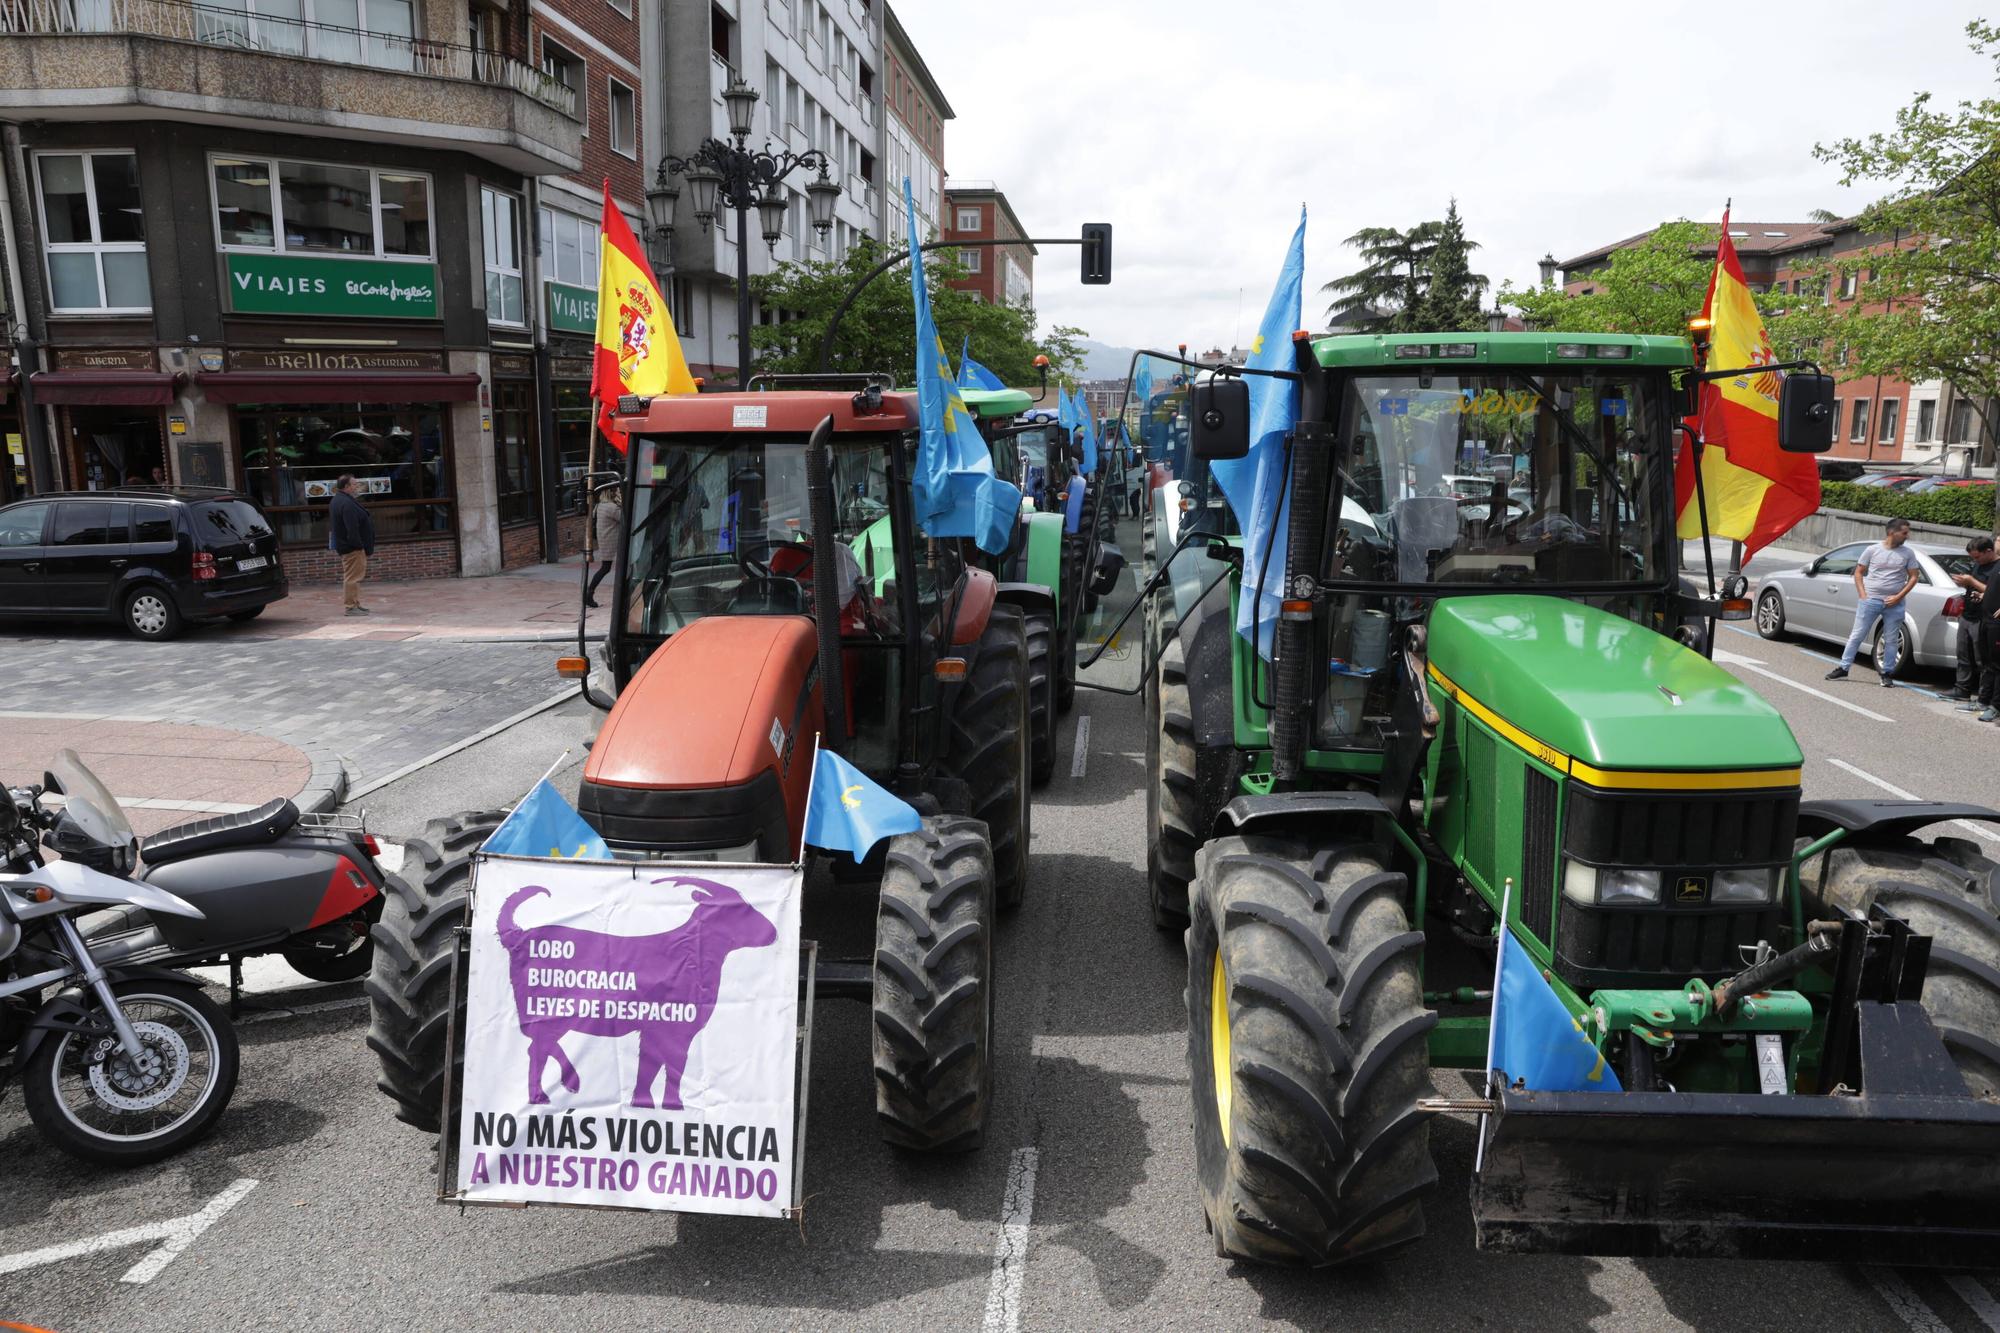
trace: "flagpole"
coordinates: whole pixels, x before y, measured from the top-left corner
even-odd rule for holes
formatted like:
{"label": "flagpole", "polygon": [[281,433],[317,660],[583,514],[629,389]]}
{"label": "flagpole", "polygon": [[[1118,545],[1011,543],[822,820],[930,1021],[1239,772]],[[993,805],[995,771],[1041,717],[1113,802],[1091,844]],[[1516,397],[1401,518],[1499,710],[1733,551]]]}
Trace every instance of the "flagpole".
{"label": "flagpole", "polygon": [[798,866],[803,864],[806,828],[811,816],[813,796],[817,781],[818,761],[820,750],[820,732],[815,731],[812,766],[809,776],[808,790],[802,819],[798,852],[793,865]]}
{"label": "flagpole", "polygon": [[564,762],[572,750],[566,747],[556,760],[538,781],[537,786],[542,782],[547,782]]}
{"label": "flagpole", "polygon": [[[1484,1095],[1489,1099],[1494,1096],[1493,1080],[1494,1058],[1498,1025],[1498,1011],[1501,999],[1501,978],[1504,961],[1508,914],[1513,880],[1511,875],[1504,880],[1492,991],[1492,998],[1489,1014],[1489,1033],[1485,1064]],[[1481,1112],[1475,1155],[1475,1176],[1480,1171],[1483,1161],[1488,1113]]]}

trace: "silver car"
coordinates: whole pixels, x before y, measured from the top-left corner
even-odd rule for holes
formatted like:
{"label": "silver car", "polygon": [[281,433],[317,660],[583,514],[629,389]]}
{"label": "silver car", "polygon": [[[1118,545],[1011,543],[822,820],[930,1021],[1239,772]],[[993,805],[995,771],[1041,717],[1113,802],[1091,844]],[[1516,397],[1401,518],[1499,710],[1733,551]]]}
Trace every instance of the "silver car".
{"label": "silver car", "polygon": [[[1758,633],[1768,640],[1799,633],[1843,646],[1851,632],[1857,603],[1854,570],[1860,554],[1875,542],[1856,542],[1826,551],[1801,568],[1780,571],[1764,578],[1757,588],[1754,617]],[[1900,663],[1940,668],[1955,668],[1958,618],[1963,608],[1963,591],[1950,579],[1953,574],[1971,572],[1975,567],[1972,557],[1959,548],[1907,543],[1917,556],[1921,578],[1907,598]],[[1881,663],[1879,630],[1862,648],[1878,671]]]}

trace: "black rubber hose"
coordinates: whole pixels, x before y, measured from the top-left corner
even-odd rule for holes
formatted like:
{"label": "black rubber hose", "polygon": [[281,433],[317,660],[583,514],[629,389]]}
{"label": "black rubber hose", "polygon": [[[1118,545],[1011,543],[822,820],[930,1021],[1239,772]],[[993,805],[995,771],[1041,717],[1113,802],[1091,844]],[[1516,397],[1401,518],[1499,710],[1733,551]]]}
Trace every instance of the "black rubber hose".
{"label": "black rubber hose", "polygon": [[810,534],[813,545],[813,596],[825,724],[821,745],[837,752],[843,749],[847,734],[840,639],[839,568],[829,447],[835,419],[829,414],[814,429],[807,444],[806,457]]}

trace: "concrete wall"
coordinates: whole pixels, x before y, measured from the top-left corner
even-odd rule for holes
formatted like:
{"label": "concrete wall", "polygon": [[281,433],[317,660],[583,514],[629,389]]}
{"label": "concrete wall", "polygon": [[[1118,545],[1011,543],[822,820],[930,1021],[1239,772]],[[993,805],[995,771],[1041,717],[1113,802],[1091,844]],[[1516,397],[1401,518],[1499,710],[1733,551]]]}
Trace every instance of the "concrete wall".
{"label": "concrete wall", "polygon": [[[1882,515],[1853,513],[1848,511],[1823,510],[1800,522],[1776,544],[1784,548],[1816,552],[1857,541],[1880,541],[1889,518]],[[1913,520],[1911,524],[1912,540],[1924,543],[1961,547],[1966,540],[1980,534],[1979,530],[1922,523]]]}

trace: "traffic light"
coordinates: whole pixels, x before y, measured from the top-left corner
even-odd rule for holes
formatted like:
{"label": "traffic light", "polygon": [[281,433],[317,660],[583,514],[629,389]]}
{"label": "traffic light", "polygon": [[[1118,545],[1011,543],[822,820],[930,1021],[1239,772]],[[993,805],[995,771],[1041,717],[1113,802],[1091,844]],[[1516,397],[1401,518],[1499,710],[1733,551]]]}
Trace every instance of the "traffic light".
{"label": "traffic light", "polygon": [[1112,225],[1107,223],[1083,224],[1082,240],[1081,283],[1088,285],[1108,285],[1111,281],[1112,247]]}

